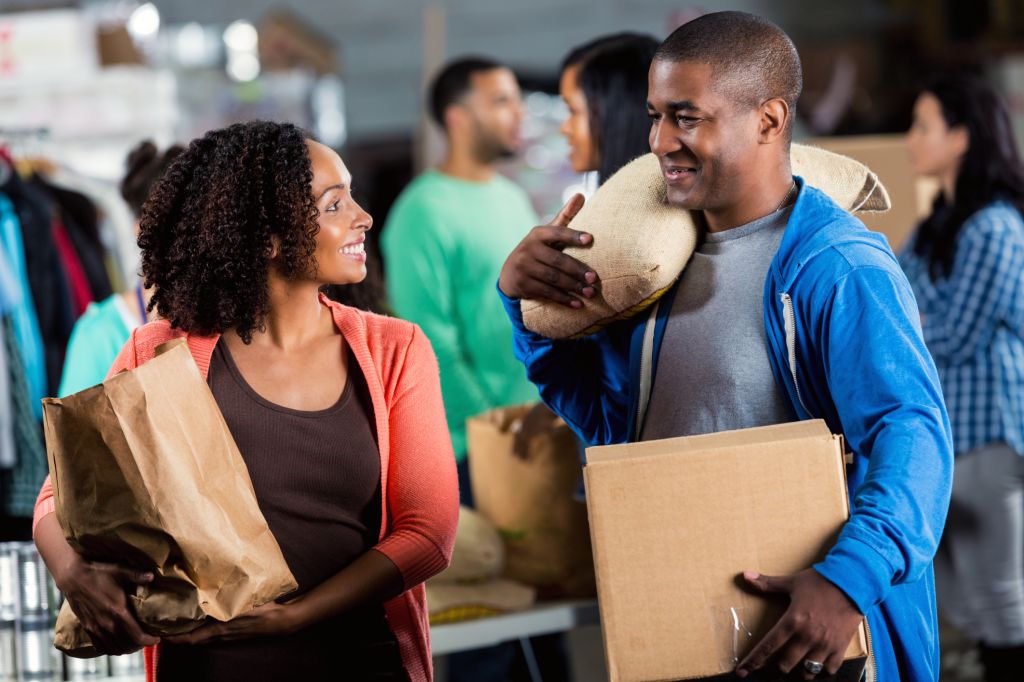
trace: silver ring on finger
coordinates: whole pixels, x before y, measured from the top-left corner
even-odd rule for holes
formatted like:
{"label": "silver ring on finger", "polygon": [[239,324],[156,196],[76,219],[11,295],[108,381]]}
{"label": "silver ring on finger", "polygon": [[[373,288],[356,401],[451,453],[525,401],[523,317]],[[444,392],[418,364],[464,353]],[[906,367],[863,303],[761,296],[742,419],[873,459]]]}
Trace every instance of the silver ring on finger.
{"label": "silver ring on finger", "polygon": [[809,660],[804,660],[803,665],[804,670],[811,675],[817,676],[823,671],[824,667],[823,663],[815,661]]}

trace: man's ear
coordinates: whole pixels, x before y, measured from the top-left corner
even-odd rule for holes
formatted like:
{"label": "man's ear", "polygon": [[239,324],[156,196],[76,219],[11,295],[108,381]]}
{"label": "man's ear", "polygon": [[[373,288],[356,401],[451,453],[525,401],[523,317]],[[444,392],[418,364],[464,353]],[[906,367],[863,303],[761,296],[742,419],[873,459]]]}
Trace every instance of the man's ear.
{"label": "man's ear", "polygon": [[270,235],[270,244],[268,248],[268,260],[274,261],[279,255],[281,250],[280,247],[280,238],[276,235]]}
{"label": "man's ear", "polygon": [[790,122],[791,111],[787,103],[782,98],[774,98],[768,100],[761,105],[759,111],[759,143],[764,144],[771,144],[784,137]]}
{"label": "man's ear", "polygon": [[445,128],[448,132],[459,130],[465,126],[465,122],[467,118],[468,113],[464,107],[453,103],[445,109],[443,119],[444,117]]}

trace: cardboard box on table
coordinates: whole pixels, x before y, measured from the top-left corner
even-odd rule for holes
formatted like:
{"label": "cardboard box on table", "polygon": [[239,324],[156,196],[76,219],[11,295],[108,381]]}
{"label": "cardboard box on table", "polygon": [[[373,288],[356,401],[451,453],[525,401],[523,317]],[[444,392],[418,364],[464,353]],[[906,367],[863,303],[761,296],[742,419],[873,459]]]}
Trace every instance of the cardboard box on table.
{"label": "cardboard box on table", "polygon": [[[769,575],[788,575],[811,566],[830,549],[849,514],[842,442],[819,420],[707,435],[588,448],[585,478],[602,625],[611,682],[639,682],[707,678],[730,673],[784,612],[785,599],[771,601],[740,586],[740,573],[751,569]],[[848,648],[844,671],[859,677],[870,642],[863,624]]]}

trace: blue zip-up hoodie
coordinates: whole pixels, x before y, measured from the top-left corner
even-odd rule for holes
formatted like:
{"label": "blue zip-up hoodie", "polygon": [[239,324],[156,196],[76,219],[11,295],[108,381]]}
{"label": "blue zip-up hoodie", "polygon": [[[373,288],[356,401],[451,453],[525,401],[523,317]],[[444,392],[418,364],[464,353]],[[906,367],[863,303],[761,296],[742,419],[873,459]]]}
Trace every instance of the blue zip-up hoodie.
{"label": "blue zip-up hoodie", "polygon": [[[870,231],[821,192],[796,177],[800,190],[778,252],[771,263],[764,287],[764,318],[768,356],[774,375],[800,419],[823,418],[834,433],[842,433],[855,458],[847,471],[851,516],[828,555],[813,568],[847,594],[867,618],[877,680],[937,681],[940,668],[932,560],[944,525],[951,490],[953,453],[950,428],[934,364],[922,339],[918,309],[909,285],[884,237]],[[665,296],[656,310],[613,325],[587,339],[552,342],[524,328],[519,302],[501,295],[515,330],[515,351],[546,403],[590,445],[635,441],[657,369],[657,356],[676,289]]]}

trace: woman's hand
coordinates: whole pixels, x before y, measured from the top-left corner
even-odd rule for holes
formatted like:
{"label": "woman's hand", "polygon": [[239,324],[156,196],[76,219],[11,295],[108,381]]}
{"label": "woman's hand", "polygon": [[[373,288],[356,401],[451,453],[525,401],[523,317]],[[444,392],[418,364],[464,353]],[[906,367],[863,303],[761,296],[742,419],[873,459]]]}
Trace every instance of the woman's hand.
{"label": "woman's hand", "polygon": [[153,574],[133,570],[114,564],[89,561],[77,555],[55,581],[82,625],[96,649],[102,654],[119,655],[133,652],[143,647],[157,644],[160,640],[144,632],[129,607],[127,591],[137,585],[147,584],[153,580]]}
{"label": "woman's hand", "polygon": [[89,561],[78,554],[66,541],[55,514],[50,513],[41,518],[35,530],[36,544],[58,587],[81,622],[93,645],[102,654],[122,655],[158,643],[159,639],[144,632],[129,606],[127,591],[151,582],[154,575],[107,563]]}
{"label": "woman's hand", "polygon": [[211,621],[188,633],[162,638],[167,642],[174,644],[200,645],[218,641],[226,641],[268,636],[293,634],[304,626],[299,612],[298,601],[281,604],[273,601],[226,622]]}

